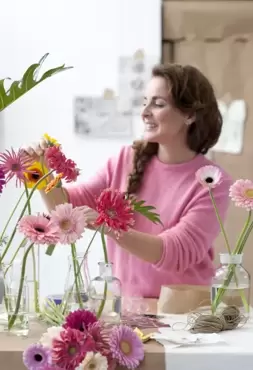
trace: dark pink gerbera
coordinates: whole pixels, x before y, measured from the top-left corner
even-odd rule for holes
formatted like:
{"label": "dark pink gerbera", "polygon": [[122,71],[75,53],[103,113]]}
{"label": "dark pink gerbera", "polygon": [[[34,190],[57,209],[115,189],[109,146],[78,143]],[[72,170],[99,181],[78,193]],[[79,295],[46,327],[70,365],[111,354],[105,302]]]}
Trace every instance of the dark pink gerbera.
{"label": "dark pink gerbera", "polygon": [[54,339],[52,346],[52,359],[54,364],[64,369],[68,370],[72,370],[76,368],[81,362],[85,357],[87,352],[94,352],[95,348],[95,344],[93,338],[87,333],[71,328],[68,328],[60,333],[60,339]]}
{"label": "dark pink gerbera", "polygon": [[131,204],[130,200],[126,199],[124,194],[119,191],[120,190],[105,189],[98,198],[96,202],[96,209],[99,215],[96,221],[96,226],[105,225],[110,229],[114,230],[118,235],[122,231],[127,231],[134,223],[134,217],[133,208]]}
{"label": "dark pink gerbera", "polygon": [[64,329],[70,328],[78,330],[83,332],[87,330],[89,326],[93,324],[98,321],[98,320],[95,314],[88,310],[83,309],[79,309],[77,310],[69,313],[67,317],[66,316],[66,321],[64,325],[63,326]]}
{"label": "dark pink gerbera", "polygon": [[54,170],[55,170],[57,174],[62,174],[62,178],[63,178],[68,182],[76,181],[77,178],[80,173],[79,169],[77,167],[75,162],[70,159],[67,159],[63,152],[61,151],[61,147],[59,146],[50,146],[52,147],[48,147],[45,151],[45,158],[49,167]]}
{"label": "dark pink gerbera", "polygon": [[5,175],[3,170],[0,166],[0,194],[2,193],[3,189],[3,187],[6,183],[5,179]]}
{"label": "dark pink gerbera", "polygon": [[32,165],[33,161],[33,160],[25,154],[23,150],[19,149],[16,153],[12,147],[11,151],[7,150],[4,153],[0,153],[0,164],[1,168],[5,175],[6,183],[12,179],[12,178],[16,177],[16,186],[21,185],[25,180],[25,174],[23,173],[33,173],[33,171],[27,169]]}

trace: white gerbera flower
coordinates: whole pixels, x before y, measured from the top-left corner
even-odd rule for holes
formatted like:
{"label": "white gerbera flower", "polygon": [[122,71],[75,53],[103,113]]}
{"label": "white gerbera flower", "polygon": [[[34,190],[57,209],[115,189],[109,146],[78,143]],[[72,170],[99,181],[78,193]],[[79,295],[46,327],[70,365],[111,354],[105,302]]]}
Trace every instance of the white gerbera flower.
{"label": "white gerbera flower", "polygon": [[46,333],[43,334],[40,340],[40,344],[48,348],[52,348],[52,343],[54,339],[60,339],[60,333],[65,330],[61,327],[54,326],[49,328],[48,328]]}
{"label": "white gerbera flower", "polygon": [[217,186],[221,182],[222,178],[222,174],[219,168],[211,165],[206,165],[197,170],[196,175],[197,180],[205,187],[213,188]]}
{"label": "white gerbera flower", "polygon": [[99,353],[89,352],[88,351],[84,359],[80,365],[75,369],[78,370],[106,370],[108,369],[108,365],[107,358]]}

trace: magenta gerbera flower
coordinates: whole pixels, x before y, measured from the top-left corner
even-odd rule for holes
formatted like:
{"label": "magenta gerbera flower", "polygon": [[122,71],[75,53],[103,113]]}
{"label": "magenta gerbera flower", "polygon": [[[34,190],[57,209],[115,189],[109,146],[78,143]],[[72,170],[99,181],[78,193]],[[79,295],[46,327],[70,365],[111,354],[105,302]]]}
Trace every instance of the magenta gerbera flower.
{"label": "magenta gerbera flower", "polygon": [[235,203],[236,206],[244,208],[248,210],[253,210],[253,183],[251,180],[247,180],[239,179],[233,184],[231,186],[229,190],[229,194],[231,198]]}
{"label": "magenta gerbera flower", "polygon": [[129,327],[125,325],[121,325],[112,329],[110,337],[110,348],[113,356],[121,366],[124,366],[130,369],[134,369],[138,367],[140,363],[144,358],[144,349],[143,344],[135,332]]}
{"label": "magenta gerbera flower", "polygon": [[60,244],[68,244],[75,243],[79,239],[80,239],[85,229],[86,223],[82,207],[73,207],[73,205],[69,203],[65,203],[57,206],[55,208],[51,213],[51,220],[53,224],[57,226],[60,232]]}
{"label": "magenta gerbera flower", "polygon": [[130,200],[126,199],[124,194],[119,191],[120,190],[104,189],[96,201],[96,209],[99,215],[96,221],[96,226],[105,225],[110,229],[114,230],[118,234],[122,231],[127,231],[134,223],[134,219],[133,208]]}
{"label": "magenta gerbera flower", "polygon": [[81,331],[86,331],[90,325],[98,321],[98,320],[95,314],[88,310],[83,309],[79,309],[77,310],[69,313],[67,317],[66,316],[66,321],[64,325],[63,324],[63,328],[70,328],[75,329]]}
{"label": "magenta gerbera flower", "polygon": [[25,155],[24,151],[20,149],[16,152],[15,152],[13,148],[9,151],[7,149],[4,153],[0,153],[0,165],[5,175],[6,183],[12,179],[14,177],[16,177],[16,186],[20,185],[24,182],[25,178],[24,172],[25,173],[30,173],[34,172],[28,169],[31,165],[32,165],[33,161],[29,156]]}
{"label": "magenta gerbera flower", "polygon": [[48,147],[45,151],[45,156],[47,163],[51,169],[55,170],[57,174],[62,174],[62,177],[68,182],[76,181],[77,178],[80,173],[79,169],[77,167],[75,162],[70,159],[67,159],[63,152],[61,151],[61,147],[60,145],[58,146],[54,146]]}
{"label": "magenta gerbera flower", "polygon": [[23,362],[27,369],[32,370],[40,370],[47,366],[50,366],[52,362],[50,351],[50,350],[46,348],[39,344],[33,344],[26,349],[23,354]]}
{"label": "magenta gerbera flower", "polygon": [[89,334],[75,329],[68,328],[60,333],[60,338],[54,339],[52,349],[52,358],[54,364],[67,370],[72,370],[76,368],[81,362],[84,359],[87,352],[91,351],[93,352],[95,348],[95,344],[93,338]]}
{"label": "magenta gerbera flower", "polygon": [[19,222],[17,227],[19,231],[25,235],[32,243],[39,244],[57,244],[60,239],[60,235],[58,227],[54,224],[47,218],[41,215],[36,216],[34,215],[27,215],[22,218]]}
{"label": "magenta gerbera flower", "polygon": [[196,177],[199,182],[205,187],[209,188],[213,188],[220,184],[222,179],[222,174],[219,168],[211,165],[207,165],[202,167],[196,172]]}
{"label": "magenta gerbera flower", "polygon": [[5,179],[5,175],[3,170],[0,166],[0,194],[2,193],[3,189],[3,187],[6,183]]}

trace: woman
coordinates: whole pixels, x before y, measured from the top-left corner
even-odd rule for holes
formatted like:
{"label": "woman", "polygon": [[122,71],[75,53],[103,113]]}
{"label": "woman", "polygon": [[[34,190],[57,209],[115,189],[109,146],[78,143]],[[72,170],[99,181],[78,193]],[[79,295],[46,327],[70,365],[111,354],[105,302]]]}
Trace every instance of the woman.
{"label": "woman", "polygon": [[[162,284],[182,286],[186,285],[203,286],[209,285],[214,271],[213,260],[214,254],[212,245],[219,232],[219,227],[208,192],[200,185],[195,176],[196,171],[203,166],[212,164],[204,155],[217,141],[221,132],[222,121],[212,86],[203,74],[192,66],[168,65],[154,67],[151,80],[148,84],[142,114],[145,130],[143,141],[135,142],[132,147],[124,147],[116,158],[110,158],[102,170],[87,183],[66,187],[65,191],[68,201],[75,206],[86,205],[84,209],[86,220],[91,227],[97,216],[94,199],[104,189],[109,187],[126,191],[154,206],[160,215],[163,226],[152,223],[138,213],[134,228],[121,234],[119,240],[107,230],[109,259],[114,265],[114,273],[123,282],[123,295],[158,298]],[[222,183],[214,189],[214,195],[223,220],[229,204],[228,190],[231,183],[229,176],[222,171],[223,177]],[[42,191],[42,195],[49,210],[64,201],[61,190],[55,189],[47,195]],[[31,155],[41,155],[45,146],[45,141],[34,147],[29,147],[25,150]]]}

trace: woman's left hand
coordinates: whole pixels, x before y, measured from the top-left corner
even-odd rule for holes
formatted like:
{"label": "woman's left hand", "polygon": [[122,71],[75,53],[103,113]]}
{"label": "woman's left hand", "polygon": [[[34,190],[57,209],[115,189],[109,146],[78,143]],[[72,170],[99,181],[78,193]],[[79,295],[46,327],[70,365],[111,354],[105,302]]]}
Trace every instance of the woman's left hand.
{"label": "woman's left hand", "polygon": [[88,229],[95,230],[97,229],[97,225],[96,227],[95,222],[97,219],[99,214],[94,210],[86,206],[84,206],[83,209],[85,220],[88,226],[87,227]]}

